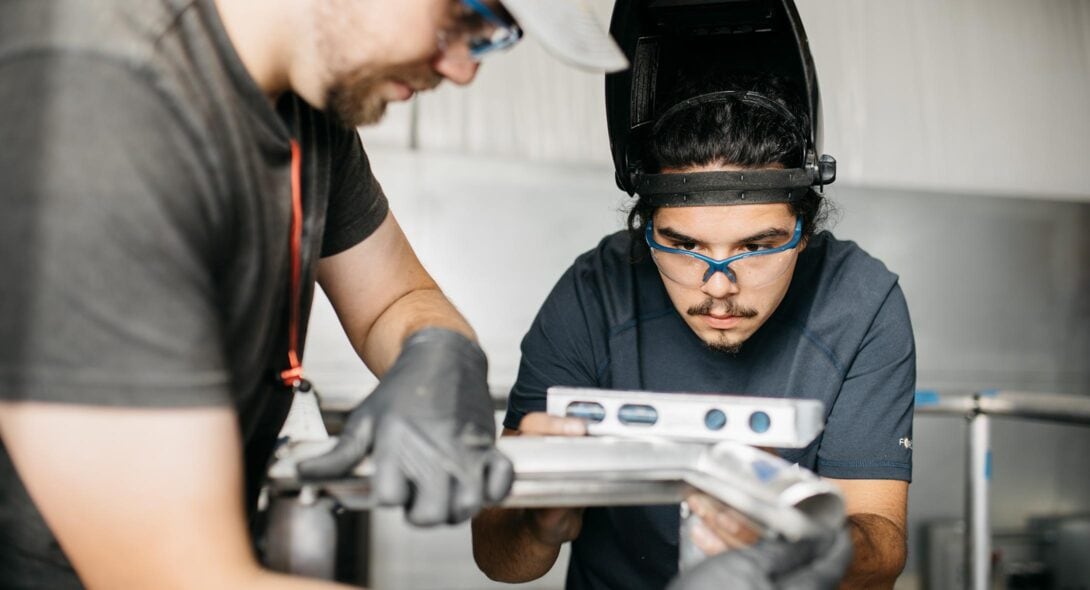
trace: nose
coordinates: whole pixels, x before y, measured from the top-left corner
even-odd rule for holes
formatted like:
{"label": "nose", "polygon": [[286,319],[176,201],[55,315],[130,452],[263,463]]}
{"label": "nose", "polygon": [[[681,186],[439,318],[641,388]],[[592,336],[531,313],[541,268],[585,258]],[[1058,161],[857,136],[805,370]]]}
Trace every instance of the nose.
{"label": "nose", "polygon": [[725,272],[714,272],[701,287],[701,291],[714,299],[722,299],[738,293],[740,289],[737,284],[730,279]]}
{"label": "nose", "polygon": [[433,70],[453,83],[460,85],[467,85],[474,79],[479,68],[479,64],[469,56],[468,48],[462,47],[450,47],[439,52],[433,63]]}

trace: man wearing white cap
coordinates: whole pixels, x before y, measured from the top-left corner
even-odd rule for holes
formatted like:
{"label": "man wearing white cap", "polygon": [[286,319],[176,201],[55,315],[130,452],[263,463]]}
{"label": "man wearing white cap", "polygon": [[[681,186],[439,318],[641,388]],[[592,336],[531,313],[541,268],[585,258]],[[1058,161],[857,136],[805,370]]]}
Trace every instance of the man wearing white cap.
{"label": "man wearing white cap", "polygon": [[625,68],[625,59],[577,0],[217,0],[11,0],[0,4],[0,203],[0,265],[17,280],[4,289],[0,316],[0,586],[7,588],[320,588],[328,585],[271,574],[257,564],[246,529],[263,473],[296,388],[307,389],[300,362],[314,283],[321,283],[361,359],[382,379],[378,388],[352,413],[336,450],[301,467],[305,477],[336,477],[373,451],[377,491],[384,504],[405,505],[409,519],[419,525],[461,521],[508,492],[511,463],[496,451],[485,360],[472,331],[421,266],[394,218],[353,127],[379,121],[388,102],[404,100],[447,79],[462,85],[473,80],[481,56],[516,43],[524,29],[565,61],[596,71]]}

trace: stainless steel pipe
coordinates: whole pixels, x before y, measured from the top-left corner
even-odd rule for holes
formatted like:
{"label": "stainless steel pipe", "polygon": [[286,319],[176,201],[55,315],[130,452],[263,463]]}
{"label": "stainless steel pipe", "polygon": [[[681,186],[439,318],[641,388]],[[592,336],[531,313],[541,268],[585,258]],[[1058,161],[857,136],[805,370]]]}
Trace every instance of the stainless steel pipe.
{"label": "stainless steel pipe", "polygon": [[1090,396],[1001,390],[974,392],[939,393],[932,391],[920,391],[916,393],[916,413],[926,414],[962,416],[968,421],[965,519],[966,523],[965,551],[966,561],[965,569],[967,586],[973,590],[987,590],[992,587],[991,568],[990,486],[992,471],[992,454],[990,440],[990,417],[1020,418],[1079,425],[1090,425]]}
{"label": "stainless steel pipe", "polygon": [[[728,440],[714,445],[663,440],[602,437],[503,437],[497,443],[498,448],[513,461],[516,478],[509,496],[500,504],[505,507],[560,507],[638,505],[679,503],[692,491],[696,489],[720,500],[786,539],[795,540],[822,534],[842,525],[845,518],[843,499],[836,486],[772,454]],[[318,482],[300,482],[295,467],[300,460],[320,454],[332,446],[332,441],[299,443],[284,451],[269,471],[270,490],[277,495],[302,491],[330,496],[350,510],[366,510],[375,507],[370,481],[373,470],[369,460],[360,464],[350,478]]]}
{"label": "stainless steel pipe", "polygon": [[[526,437],[502,437],[496,445],[515,465],[515,479],[510,493],[500,505],[504,507],[564,507],[641,505],[680,503],[693,491],[701,491],[731,506],[765,529],[766,535],[795,540],[829,533],[845,524],[844,499],[836,486],[772,454],[738,443],[727,441],[714,445],[649,438],[575,437]],[[309,506],[321,498],[331,498],[347,510],[368,510],[377,506],[371,492],[372,466],[368,460],[360,464],[349,478],[317,482],[303,482],[297,476],[296,463],[331,448],[332,440],[292,444],[282,449],[269,471],[270,506],[284,510],[283,498],[293,498]],[[271,564],[289,572],[306,564],[288,551],[277,552],[280,563]],[[305,532],[280,530],[277,534],[292,538],[308,537]]]}

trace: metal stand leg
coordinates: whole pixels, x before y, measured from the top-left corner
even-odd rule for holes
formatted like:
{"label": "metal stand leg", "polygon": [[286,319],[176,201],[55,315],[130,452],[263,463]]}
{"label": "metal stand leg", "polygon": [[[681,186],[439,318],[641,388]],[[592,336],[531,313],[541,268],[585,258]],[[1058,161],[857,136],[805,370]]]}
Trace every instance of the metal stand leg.
{"label": "metal stand leg", "polygon": [[968,437],[968,469],[966,503],[966,545],[965,552],[967,567],[967,587],[973,590],[989,590],[991,586],[991,533],[989,515],[989,489],[991,474],[990,417],[975,412],[968,417],[969,430]]}
{"label": "metal stand leg", "polygon": [[335,501],[327,497],[317,497],[312,489],[304,487],[304,492],[297,496],[280,497],[273,500],[270,506],[270,519],[267,536],[266,561],[273,570],[333,581],[336,573],[337,539],[337,527],[334,513]]}

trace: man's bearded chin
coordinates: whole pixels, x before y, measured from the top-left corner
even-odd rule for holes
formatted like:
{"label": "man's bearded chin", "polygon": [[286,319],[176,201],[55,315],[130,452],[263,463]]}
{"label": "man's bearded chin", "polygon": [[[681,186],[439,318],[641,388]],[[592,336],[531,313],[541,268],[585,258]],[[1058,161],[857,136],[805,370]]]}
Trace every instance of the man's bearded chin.
{"label": "man's bearded chin", "polygon": [[358,77],[346,80],[340,80],[331,87],[327,95],[327,112],[345,127],[351,128],[378,123],[385,114],[388,101],[380,95],[378,88],[379,82],[375,78]]}
{"label": "man's bearded chin", "polygon": [[735,342],[731,342],[725,334],[719,334],[717,339],[712,341],[703,341],[707,348],[716,352],[733,355],[739,353],[742,349],[745,340]]}
{"label": "man's bearded chin", "polygon": [[376,74],[368,74],[357,72],[342,76],[334,82],[327,95],[327,111],[341,123],[348,127],[356,127],[378,123],[384,115],[389,101],[382,96],[380,88],[383,83],[392,80],[400,80],[417,90],[431,90],[441,83],[442,77],[426,66],[408,66]]}

